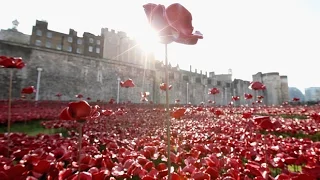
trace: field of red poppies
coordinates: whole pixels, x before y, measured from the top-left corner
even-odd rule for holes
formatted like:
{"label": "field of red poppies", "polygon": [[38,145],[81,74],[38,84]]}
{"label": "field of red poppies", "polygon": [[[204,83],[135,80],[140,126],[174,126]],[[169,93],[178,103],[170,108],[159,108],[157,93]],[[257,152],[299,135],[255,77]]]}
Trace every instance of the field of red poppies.
{"label": "field of red poppies", "polygon": [[[111,179],[142,179],[146,180],[167,179],[168,170],[167,163],[167,155],[166,114],[163,106],[149,105],[132,105],[99,104],[100,117],[85,121],[83,132],[80,167],[78,161],[78,132],[79,122],[74,121],[58,120],[60,113],[64,107],[69,106],[67,102],[58,102],[51,101],[34,103],[26,101],[14,101],[12,109],[12,119],[14,123],[24,122],[28,124],[32,121],[42,120],[41,124],[46,128],[64,128],[69,132],[66,137],[59,134],[39,134],[33,137],[22,133],[0,134],[0,156],[0,179],[78,179],[78,175],[82,179],[88,180]],[[193,179],[197,180],[206,179],[288,179],[303,180],[320,178],[320,144],[318,140],[320,125],[320,106],[296,106],[266,107],[262,106],[250,107],[219,107],[202,105],[181,107],[183,114],[172,113],[171,120],[171,179]],[[0,108],[1,112],[0,121],[5,126],[7,115],[6,101],[2,101]],[[177,108],[173,107],[170,111],[177,112]]]}

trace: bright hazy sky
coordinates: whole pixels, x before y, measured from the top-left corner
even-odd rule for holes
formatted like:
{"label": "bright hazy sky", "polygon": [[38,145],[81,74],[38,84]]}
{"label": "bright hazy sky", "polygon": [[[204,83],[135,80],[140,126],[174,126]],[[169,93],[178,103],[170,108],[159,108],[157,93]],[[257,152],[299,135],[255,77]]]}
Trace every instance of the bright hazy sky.
{"label": "bright hazy sky", "polygon": [[[319,70],[320,50],[320,0],[210,0],[178,0],[174,1],[160,0],[149,1],[145,0],[92,0],[88,1],[62,0],[49,1],[45,0],[8,0],[1,3],[2,7],[0,19],[0,29],[6,29],[12,26],[12,20],[17,19],[20,23],[18,30],[31,35],[32,28],[36,20],[46,20],[49,24],[49,29],[68,33],[69,28],[75,29],[81,37],[84,31],[99,34],[102,27],[127,32],[131,37],[135,37],[142,42],[147,43],[145,36],[150,40],[149,26],[142,5],[150,2],[168,5],[174,2],[178,2],[185,6],[193,15],[193,26],[204,34],[204,39],[194,46],[190,46],[178,44],[169,44],[169,60],[173,66],[179,63],[180,68],[189,70],[189,65],[200,70],[219,73],[227,73],[229,68],[233,70],[233,78],[252,80],[252,74],[259,72],[278,72],[282,75],[288,75],[289,86],[297,87],[304,91],[304,87],[320,86]],[[148,47],[154,49],[156,56],[161,61],[164,57],[164,46],[157,43],[151,43]]]}

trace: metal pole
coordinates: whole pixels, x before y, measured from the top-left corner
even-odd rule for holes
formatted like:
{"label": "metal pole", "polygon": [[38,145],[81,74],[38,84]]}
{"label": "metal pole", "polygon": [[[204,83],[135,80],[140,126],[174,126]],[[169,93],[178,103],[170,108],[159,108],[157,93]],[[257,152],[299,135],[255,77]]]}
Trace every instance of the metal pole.
{"label": "metal pole", "polygon": [[204,86],[204,91],[203,102],[206,103],[206,94],[207,90],[206,92],[207,88],[207,85]]}
{"label": "metal pole", "polygon": [[169,102],[169,85],[168,68],[168,63],[167,48],[167,44],[165,44],[165,72],[166,90],[166,113],[167,119],[166,117],[167,125],[167,157],[168,175],[168,180],[171,180],[171,156],[170,158],[171,152],[171,147],[170,138],[171,140],[170,132],[170,128],[171,124],[170,119]]}
{"label": "metal pole", "polygon": [[[9,72],[10,72],[9,87],[9,92],[8,107],[8,120],[7,131],[9,135],[11,131],[11,114],[12,98],[12,85],[13,73],[13,69],[10,69]],[[8,138],[10,137],[8,134]]]}
{"label": "metal pole", "polygon": [[117,79],[118,86],[117,93],[117,104],[119,104],[120,88],[120,82],[121,80],[119,76]]}
{"label": "metal pole", "polygon": [[190,103],[189,102],[189,83],[187,81],[187,100],[186,104]]}
{"label": "metal pole", "polygon": [[35,101],[38,101],[39,99],[39,93],[40,85],[41,71],[44,69],[40,68],[37,68],[38,73],[37,84],[36,96]]}

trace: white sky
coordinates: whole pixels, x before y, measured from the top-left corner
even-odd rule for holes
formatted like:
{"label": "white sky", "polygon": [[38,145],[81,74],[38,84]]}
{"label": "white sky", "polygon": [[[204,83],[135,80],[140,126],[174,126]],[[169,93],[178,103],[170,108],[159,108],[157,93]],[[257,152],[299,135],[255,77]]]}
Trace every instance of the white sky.
{"label": "white sky", "polygon": [[[156,0],[152,1],[142,0],[92,0],[88,1],[62,0],[49,1],[45,0],[8,0],[1,3],[2,8],[0,19],[0,29],[11,28],[13,19],[17,19],[20,23],[18,30],[31,35],[32,27],[35,23],[36,19],[49,21],[49,29],[68,33],[69,28],[75,29],[81,37],[84,31],[99,34],[102,27],[126,32],[131,36],[141,40],[148,34],[149,26],[142,5],[150,2],[168,5],[173,2],[178,2],[185,6],[193,15],[193,24],[196,30],[200,30],[204,35],[204,39],[194,46],[190,46],[178,44],[169,44],[169,60],[173,66],[179,63],[180,68],[189,70],[189,65],[200,70],[219,73],[227,73],[230,67],[233,72],[233,77],[246,80],[252,80],[252,74],[259,72],[279,72],[283,75],[288,75],[289,86],[297,87],[303,91],[305,87],[320,86],[320,80],[318,74],[320,55],[320,0],[270,0],[266,1],[258,0],[178,0],[174,1],[166,0]],[[149,47],[153,48],[159,61],[163,59],[163,46],[153,42]]]}

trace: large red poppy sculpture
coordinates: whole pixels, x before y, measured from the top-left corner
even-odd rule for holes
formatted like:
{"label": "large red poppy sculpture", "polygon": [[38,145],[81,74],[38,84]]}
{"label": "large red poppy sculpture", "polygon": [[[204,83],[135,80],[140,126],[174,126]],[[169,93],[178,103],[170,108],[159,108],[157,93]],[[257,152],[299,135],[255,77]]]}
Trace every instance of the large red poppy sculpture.
{"label": "large red poppy sculpture", "polygon": [[[198,40],[203,38],[203,35],[198,31],[194,31],[192,24],[192,15],[185,7],[178,3],[171,4],[166,9],[164,5],[158,4],[148,3],[143,6],[144,9],[149,22],[152,27],[158,34],[160,39],[160,43],[163,43],[165,46],[165,76],[166,84],[169,84],[168,71],[168,67],[167,48],[168,44],[174,42],[189,45],[193,45],[197,44]],[[168,153],[168,158],[167,162],[169,167],[171,167],[170,152],[170,115],[168,110],[167,112],[167,121]],[[169,109],[169,95],[168,88],[166,88],[166,109]],[[168,170],[168,179],[170,179],[172,174]]]}
{"label": "large red poppy sculpture", "polygon": [[60,114],[60,119],[63,120],[76,120],[79,124],[79,129],[78,148],[78,174],[80,174],[80,161],[81,157],[82,139],[83,134],[82,132],[83,126],[86,121],[95,119],[99,117],[100,116],[100,112],[98,112],[99,107],[98,105],[92,106],[89,105],[85,100],[81,100],[81,101],[69,103],[68,107],[64,108]]}
{"label": "large red poppy sculpture", "polygon": [[220,90],[217,88],[212,88],[211,90],[210,88],[208,94],[211,95],[213,95],[213,100],[214,98],[213,103],[217,102],[215,100],[216,95],[220,93]]}
{"label": "large red poppy sculpture", "polygon": [[23,61],[21,57],[14,57],[4,56],[0,56],[0,68],[6,68],[10,69],[9,74],[10,72],[9,79],[9,86],[8,103],[8,119],[7,128],[7,132],[10,133],[11,127],[11,110],[12,92],[12,88],[13,70],[16,69],[23,69],[21,68],[25,67],[25,63]]}

